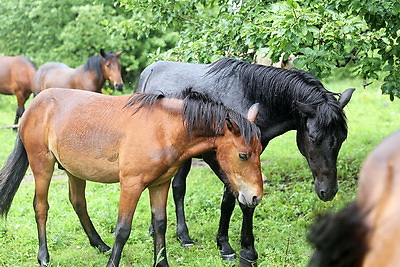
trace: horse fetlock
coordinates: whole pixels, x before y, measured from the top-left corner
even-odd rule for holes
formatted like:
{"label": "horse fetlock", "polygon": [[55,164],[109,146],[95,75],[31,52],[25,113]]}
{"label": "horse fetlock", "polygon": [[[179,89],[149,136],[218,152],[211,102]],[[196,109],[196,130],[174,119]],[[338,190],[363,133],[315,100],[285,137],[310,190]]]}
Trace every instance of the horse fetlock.
{"label": "horse fetlock", "polygon": [[176,232],[177,238],[180,242],[180,245],[185,248],[190,247],[194,245],[194,241],[191,238],[188,233],[188,229],[187,229],[186,225],[182,225],[178,223]]}
{"label": "horse fetlock", "polygon": [[41,266],[48,266],[50,262],[50,257],[48,251],[42,251],[41,249],[38,253],[38,262],[40,265]]}
{"label": "horse fetlock", "polygon": [[226,236],[217,236],[217,246],[220,250],[220,255],[222,259],[229,261],[234,261],[236,257],[236,253],[230,245],[228,241],[228,237]]}

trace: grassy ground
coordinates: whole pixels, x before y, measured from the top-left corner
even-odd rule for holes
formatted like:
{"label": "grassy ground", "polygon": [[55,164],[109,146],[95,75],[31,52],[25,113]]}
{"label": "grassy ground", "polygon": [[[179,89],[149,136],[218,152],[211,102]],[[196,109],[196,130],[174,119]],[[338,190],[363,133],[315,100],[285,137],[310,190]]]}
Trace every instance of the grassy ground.
{"label": "grassy ground", "polygon": [[[320,213],[339,209],[356,197],[356,183],[359,167],[369,151],[386,136],[400,127],[400,103],[398,99],[391,103],[385,95],[381,97],[377,82],[365,90],[361,88],[361,81],[327,82],[327,88],[338,93],[349,87],[358,88],[345,110],[348,118],[349,134],[339,154],[338,167],[340,190],[333,201],[326,203],[319,201],[313,190],[311,174],[305,160],[297,150],[295,142],[295,132],[290,132],[273,140],[262,156],[264,163],[262,168],[269,180],[265,185],[265,196],[255,213],[254,231],[256,236],[256,245],[259,255],[259,266],[305,266],[312,251],[306,239],[309,226]],[[224,262],[219,259],[219,252],[215,244],[215,235],[217,230],[219,214],[219,205],[222,194],[222,185],[208,168],[201,167],[192,170],[188,179],[188,188],[186,200],[187,217],[191,235],[197,244],[189,249],[180,248],[175,236],[175,227],[174,208],[170,194],[168,207],[167,252],[170,266],[236,266],[238,263]],[[51,266],[105,266],[109,256],[100,254],[88,244],[86,237],[72,208],[68,201],[67,179],[52,181],[50,192],[50,210],[48,224],[48,243],[52,261]],[[32,266],[36,263],[37,243],[36,227],[32,205],[34,183],[24,181],[16,195],[7,220],[0,220],[0,266]],[[113,242],[113,231],[116,221],[119,191],[119,184],[108,185],[89,183],[87,190],[88,206],[92,219],[100,234],[110,246]],[[124,249],[121,266],[150,266],[152,262],[152,241],[147,232],[150,220],[149,198],[146,190],[142,196],[135,214],[132,233]],[[12,124],[16,105],[14,97],[0,95],[0,126]],[[0,167],[4,164],[5,159],[12,150],[15,137],[14,131],[7,129],[0,129]],[[236,208],[233,215],[230,231],[231,244],[238,252],[240,249],[239,239],[241,219],[240,210]]]}

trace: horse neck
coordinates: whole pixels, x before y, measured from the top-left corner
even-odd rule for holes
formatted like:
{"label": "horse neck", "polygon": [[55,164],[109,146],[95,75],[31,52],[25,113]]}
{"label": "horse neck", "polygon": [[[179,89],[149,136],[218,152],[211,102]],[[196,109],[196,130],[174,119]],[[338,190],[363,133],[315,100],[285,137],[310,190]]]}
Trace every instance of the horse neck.
{"label": "horse neck", "polygon": [[[304,128],[304,120],[300,113],[297,109],[295,103],[298,101],[307,104],[315,104],[315,100],[311,101],[309,97],[301,90],[292,87],[291,83],[288,83],[285,88],[285,92],[278,92],[278,90],[268,89],[267,94],[270,96],[264,96],[258,99],[254,99],[255,96],[251,96],[253,102],[257,102],[261,103],[261,109],[256,124],[261,129],[262,135],[262,141],[263,145],[273,138],[291,130],[298,130]],[[317,93],[321,95],[320,101],[325,101],[325,98],[321,92]],[[308,92],[312,94],[314,89],[310,88]],[[258,90],[264,90],[263,88]]]}
{"label": "horse neck", "polygon": [[101,88],[102,88],[106,80],[103,74],[98,73],[97,71],[93,69],[89,69],[85,70],[83,65],[75,69],[74,73],[74,77],[75,81],[80,81],[83,85],[81,89],[82,89],[95,92],[101,92]]}

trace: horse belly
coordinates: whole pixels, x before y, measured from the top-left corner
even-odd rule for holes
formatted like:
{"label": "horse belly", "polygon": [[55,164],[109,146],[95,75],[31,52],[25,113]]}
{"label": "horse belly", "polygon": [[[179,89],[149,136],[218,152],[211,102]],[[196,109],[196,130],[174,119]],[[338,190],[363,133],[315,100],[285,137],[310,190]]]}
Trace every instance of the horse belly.
{"label": "horse belly", "polygon": [[124,136],[116,130],[108,129],[104,128],[100,125],[92,125],[86,121],[84,125],[80,125],[76,120],[72,120],[77,124],[76,127],[68,127],[53,135],[54,138],[50,141],[50,149],[53,153],[62,167],[75,176],[81,179],[105,183],[110,183],[119,182],[119,145]]}
{"label": "horse belly", "polygon": [[119,169],[117,163],[112,163],[105,161],[107,160],[95,159],[81,158],[73,162],[69,161],[60,163],[68,172],[77,177],[81,179],[95,182],[106,183],[115,183],[119,182]]}
{"label": "horse belly", "polygon": [[15,93],[11,90],[11,86],[12,82],[10,79],[10,74],[8,68],[0,68],[0,94],[10,95]]}
{"label": "horse belly", "polygon": [[116,147],[104,146],[102,144],[90,143],[84,143],[88,140],[75,140],[75,142],[67,142],[70,140],[59,140],[56,149],[51,149],[60,165],[67,171],[78,178],[91,181],[105,183],[112,183],[119,182],[119,154]]}

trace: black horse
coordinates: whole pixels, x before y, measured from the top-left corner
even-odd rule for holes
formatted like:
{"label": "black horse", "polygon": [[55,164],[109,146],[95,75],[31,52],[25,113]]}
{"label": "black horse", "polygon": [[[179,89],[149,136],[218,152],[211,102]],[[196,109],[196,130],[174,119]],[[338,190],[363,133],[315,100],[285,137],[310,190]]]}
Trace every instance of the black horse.
{"label": "black horse", "polygon": [[[205,65],[162,61],[151,64],[142,72],[136,91],[149,92],[161,91],[165,94],[177,96],[184,88],[191,87],[195,91],[204,92],[225,105],[243,114],[253,103],[260,103],[260,109],[256,122],[261,131],[261,140],[264,150],[270,140],[290,130],[297,130],[297,144],[300,151],[306,158],[313,174],[316,192],[320,199],[324,201],[332,200],[338,190],[336,164],[339,151],[343,142],[347,136],[347,126],[346,119],[343,109],[350,100],[354,89],[348,89],[340,95],[326,90],[320,81],[307,72],[295,69],[289,70],[252,64],[229,58],[223,58],[211,64]],[[180,168],[173,181],[173,191],[176,208],[177,224],[177,234],[182,246],[189,246],[194,243],[189,236],[184,214],[184,208],[183,201],[186,189],[186,178],[191,166],[190,159]],[[228,241],[228,231],[230,219],[235,205],[235,199],[229,190],[225,190],[221,206],[221,215],[217,238],[217,243],[221,251],[221,256],[225,259],[234,259],[235,253]],[[258,256],[254,246],[254,239],[252,227],[254,209],[240,205],[243,215],[240,258],[242,262],[255,262]],[[215,154],[209,153],[202,156],[204,160],[222,181],[226,181],[225,176],[215,160]],[[334,96],[339,96],[338,101]]]}

